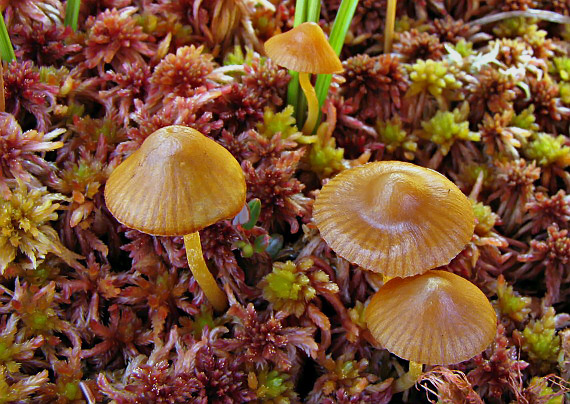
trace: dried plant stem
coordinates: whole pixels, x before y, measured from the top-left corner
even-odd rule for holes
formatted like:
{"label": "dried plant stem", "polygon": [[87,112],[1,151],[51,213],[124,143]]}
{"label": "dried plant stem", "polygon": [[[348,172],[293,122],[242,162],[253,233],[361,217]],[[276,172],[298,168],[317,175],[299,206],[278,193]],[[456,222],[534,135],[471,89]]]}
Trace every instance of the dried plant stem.
{"label": "dried plant stem", "polygon": [[529,9],[527,10],[518,10],[505,12],[489,15],[473,21],[469,22],[469,25],[473,26],[480,25],[484,25],[510,18],[518,17],[537,18],[541,20],[562,24],[570,24],[570,17],[550,11],[542,10]]}
{"label": "dried plant stem", "polygon": [[392,45],[394,33],[395,17],[397,0],[388,0],[387,7],[387,12],[385,25],[384,40],[384,53],[390,53],[392,49]]}
{"label": "dried plant stem", "polygon": [[227,298],[224,292],[220,289],[205,263],[201,246],[199,233],[195,232],[184,236],[184,243],[189,267],[196,281],[202,289],[208,300],[212,305],[216,311],[220,312],[224,311],[228,306]]}

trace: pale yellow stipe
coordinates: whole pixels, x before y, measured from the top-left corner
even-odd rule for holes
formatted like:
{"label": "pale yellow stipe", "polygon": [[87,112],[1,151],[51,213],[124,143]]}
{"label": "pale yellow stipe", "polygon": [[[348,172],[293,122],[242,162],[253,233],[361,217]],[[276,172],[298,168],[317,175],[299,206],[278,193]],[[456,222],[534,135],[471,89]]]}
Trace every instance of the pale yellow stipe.
{"label": "pale yellow stipe", "polygon": [[414,386],[417,381],[421,375],[423,371],[423,364],[411,361],[409,363],[409,371],[401,376],[394,382],[393,387],[393,392],[396,393],[404,391]]}
{"label": "pale yellow stipe", "polygon": [[304,125],[302,131],[304,135],[311,135],[316,124],[318,116],[319,111],[318,104],[318,100],[314,89],[310,82],[308,73],[300,72],[299,75],[299,82],[302,88],[308,103],[308,115]]}
{"label": "pale yellow stipe", "polygon": [[388,0],[387,6],[387,10],[385,26],[384,41],[384,53],[386,54],[391,52],[394,33],[395,17],[397,0]]}
{"label": "pale yellow stipe", "polygon": [[216,311],[221,312],[225,311],[228,305],[227,297],[217,284],[216,281],[210,272],[204,260],[201,246],[199,233],[195,232],[184,236],[184,241],[188,263],[195,279]]}

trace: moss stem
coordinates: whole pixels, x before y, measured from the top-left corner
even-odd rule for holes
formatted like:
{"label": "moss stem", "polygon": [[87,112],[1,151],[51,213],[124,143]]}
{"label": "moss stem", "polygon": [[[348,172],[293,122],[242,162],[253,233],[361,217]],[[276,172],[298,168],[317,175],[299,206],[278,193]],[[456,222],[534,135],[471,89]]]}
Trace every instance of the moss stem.
{"label": "moss stem", "polygon": [[316,123],[319,113],[319,106],[315,91],[309,80],[309,73],[299,72],[299,81],[304,93],[307,100],[308,106],[308,115],[302,130],[303,134],[307,135],[311,135]]}
{"label": "moss stem", "polygon": [[396,393],[404,391],[414,386],[422,373],[423,364],[411,361],[409,363],[409,371],[401,376],[394,382],[393,387],[393,392]]}
{"label": "moss stem", "polygon": [[227,298],[224,292],[220,289],[205,263],[201,246],[199,233],[195,232],[184,236],[184,242],[188,263],[195,279],[216,311],[220,312],[225,311],[228,305]]}

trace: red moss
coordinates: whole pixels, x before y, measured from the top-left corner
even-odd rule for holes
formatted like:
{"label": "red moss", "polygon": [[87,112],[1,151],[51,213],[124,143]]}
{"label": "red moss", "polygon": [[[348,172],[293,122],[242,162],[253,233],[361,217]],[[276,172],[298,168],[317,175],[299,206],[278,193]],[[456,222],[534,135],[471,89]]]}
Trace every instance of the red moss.
{"label": "red moss", "polygon": [[559,230],[558,225],[554,224],[548,227],[548,237],[545,241],[532,240],[530,244],[531,249],[527,254],[519,255],[517,260],[528,263],[521,267],[516,273],[518,279],[527,278],[534,278],[543,272],[544,274],[547,292],[545,298],[545,304],[549,306],[562,300],[570,293],[568,286],[570,282],[570,272],[569,268],[570,260],[570,240],[567,229]]}
{"label": "red moss", "polygon": [[195,94],[197,89],[201,87],[205,90],[218,86],[212,82],[208,82],[207,76],[211,73],[215,67],[212,55],[204,52],[203,45],[197,48],[193,45],[178,48],[175,54],[168,54],[155,68],[150,81],[149,93],[147,101],[150,105],[158,105],[162,102],[166,103],[163,99],[168,99],[176,96],[189,97]]}
{"label": "red moss", "polygon": [[343,74],[346,80],[341,89],[344,96],[354,107],[358,112],[358,118],[366,120],[388,119],[392,116],[396,115],[402,106],[402,98],[408,88],[407,76],[397,57],[387,54],[373,57],[363,54],[348,59],[343,63],[345,70]]}
{"label": "red moss", "polygon": [[283,371],[290,370],[295,360],[296,348],[303,350],[309,357],[315,357],[318,348],[312,336],[316,329],[309,327],[283,327],[282,322],[288,314],[280,312],[275,315],[271,313],[259,314],[251,303],[245,308],[234,301],[227,313],[233,316],[234,326],[234,339],[230,342],[226,343],[225,347],[231,349],[244,358],[245,362],[256,367],[266,366],[268,362],[273,363],[278,370]]}
{"label": "red moss", "polygon": [[124,66],[132,64],[144,65],[144,56],[150,57],[155,54],[156,48],[152,43],[155,39],[144,32],[131,16],[138,10],[134,7],[127,7],[120,10],[114,9],[107,9],[96,17],[90,17],[86,24],[88,28],[84,51],[85,61],[88,68],[97,68],[102,76],[105,63],[113,65],[115,71],[119,71]]}
{"label": "red moss", "polygon": [[477,367],[467,374],[467,378],[472,385],[479,387],[478,391],[481,397],[491,399],[501,399],[505,393],[509,393],[513,394],[517,391],[518,381],[521,376],[521,372],[530,364],[517,359],[519,355],[515,346],[509,346],[509,340],[504,333],[505,331],[503,325],[499,324],[496,337],[491,347],[481,354],[475,357],[472,361]]}
{"label": "red moss", "polygon": [[300,160],[304,153],[303,149],[297,151],[284,153],[280,158],[265,160],[255,167],[248,161],[244,161],[242,165],[245,174],[248,192],[248,199],[260,198],[262,206],[259,220],[263,227],[272,229],[284,222],[289,224],[291,233],[296,233],[299,228],[298,218],[307,218],[310,213],[309,204],[310,200],[301,193],[305,186],[294,175]]}
{"label": "red moss", "polygon": [[394,45],[394,52],[402,56],[403,59],[407,62],[412,63],[419,59],[425,60],[429,59],[436,60],[440,60],[445,53],[445,49],[443,45],[440,41],[437,35],[430,34],[426,32],[420,32],[416,29],[412,29],[401,33],[397,36],[397,41]]}
{"label": "red moss", "polygon": [[20,123],[27,122],[27,118],[26,113],[33,115],[36,123],[31,125],[41,131],[46,131],[50,123],[50,118],[49,114],[55,106],[56,102],[57,87],[41,82],[39,70],[34,65],[33,61],[27,60],[23,62],[12,61],[4,72],[4,87],[6,103],[6,111],[11,113],[17,118]]}
{"label": "red moss", "polygon": [[71,27],[64,27],[60,25],[48,25],[36,23],[30,25],[22,24],[17,24],[10,29],[10,37],[13,38],[13,43],[17,57],[22,60],[31,59],[40,66],[51,66],[49,65],[61,66],[67,57],[81,51],[81,45],[66,43],[72,32]]}

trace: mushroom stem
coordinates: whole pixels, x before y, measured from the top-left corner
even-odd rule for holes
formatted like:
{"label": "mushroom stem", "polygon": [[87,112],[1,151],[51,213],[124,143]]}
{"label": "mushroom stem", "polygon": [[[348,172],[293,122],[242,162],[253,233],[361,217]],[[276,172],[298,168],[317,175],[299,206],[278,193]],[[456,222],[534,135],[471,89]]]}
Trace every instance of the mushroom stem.
{"label": "mushroom stem", "polygon": [[227,308],[228,304],[227,298],[224,292],[220,289],[205,263],[201,246],[199,233],[195,232],[184,236],[184,243],[189,267],[192,272],[195,279],[202,289],[208,300],[212,305],[216,311],[221,312]]}
{"label": "mushroom stem", "polygon": [[409,364],[409,371],[401,376],[394,382],[393,387],[393,392],[396,393],[404,391],[412,387],[417,381],[421,375],[423,366],[421,363],[410,361]]}
{"label": "mushroom stem", "polygon": [[299,82],[302,88],[307,100],[308,106],[308,115],[304,125],[302,131],[304,135],[311,135],[316,124],[319,112],[318,101],[315,90],[311,84],[309,78],[309,73],[299,72]]}
{"label": "mushroom stem", "polygon": [[392,44],[394,32],[395,18],[397,0],[388,0],[387,6],[387,10],[385,26],[384,41],[384,53],[390,53],[392,49]]}

